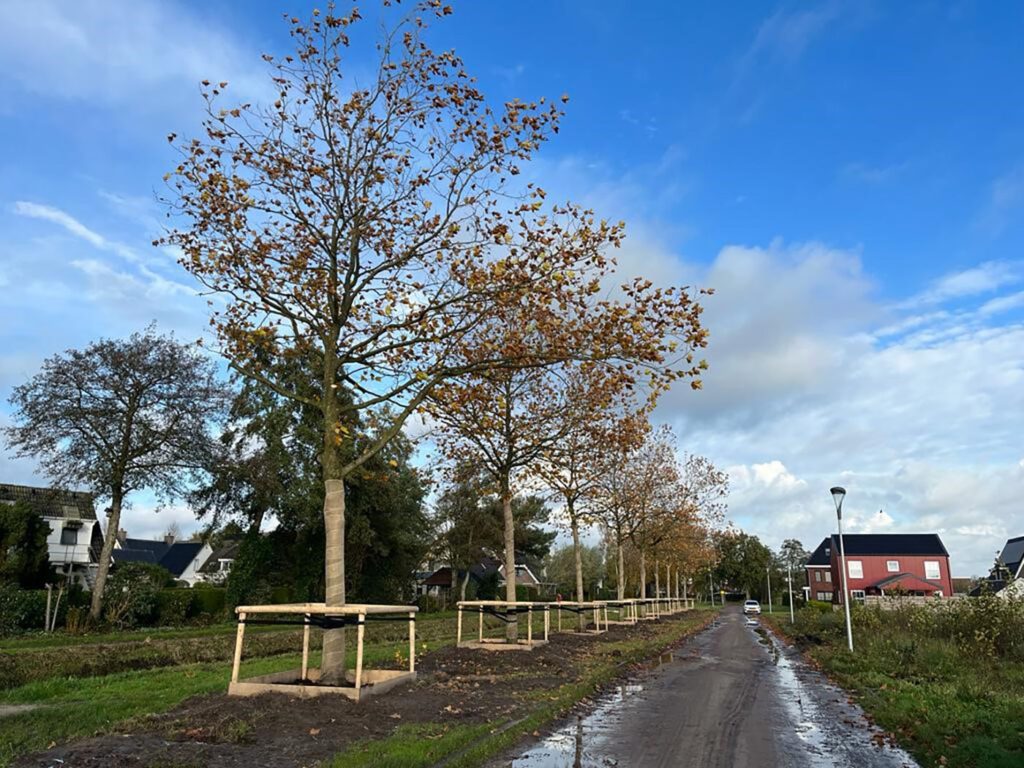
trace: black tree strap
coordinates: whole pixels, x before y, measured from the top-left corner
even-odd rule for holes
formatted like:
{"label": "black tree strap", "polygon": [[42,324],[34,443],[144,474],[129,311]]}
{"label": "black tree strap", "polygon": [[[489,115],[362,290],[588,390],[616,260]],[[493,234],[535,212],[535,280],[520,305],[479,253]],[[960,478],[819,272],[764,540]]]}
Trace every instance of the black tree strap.
{"label": "black tree strap", "polygon": [[556,604],[559,610],[563,610],[578,614],[582,614],[593,609],[585,607],[580,607],[568,606],[560,604]]}
{"label": "black tree strap", "polygon": [[369,614],[365,616],[355,615],[334,615],[312,614],[307,617],[283,618],[249,618],[239,619],[239,624],[266,625],[314,626],[323,629],[335,629],[362,624],[366,621],[397,621],[406,622],[416,620],[406,616],[389,616]]}

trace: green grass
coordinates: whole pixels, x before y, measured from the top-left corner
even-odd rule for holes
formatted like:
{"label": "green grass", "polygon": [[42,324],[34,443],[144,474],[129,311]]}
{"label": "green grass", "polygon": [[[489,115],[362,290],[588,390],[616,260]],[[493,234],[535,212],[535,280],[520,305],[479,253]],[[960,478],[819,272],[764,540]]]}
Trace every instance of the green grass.
{"label": "green grass", "polygon": [[[231,666],[219,661],[118,673],[87,678],[54,678],[37,681],[0,693],[0,704],[36,704],[41,708],[0,719],[0,768],[6,768],[17,756],[47,748],[52,744],[118,729],[118,725],[149,715],[166,712],[191,696],[227,690]],[[639,661],[657,652],[708,616],[707,612],[696,612],[679,621],[666,622],[654,637],[600,644],[579,683],[565,685],[524,702],[523,720],[510,728],[508,722],[471,726],[433,724],[400,727],[389,739],[357,744],[336,758],[331,767],[380,766],[387,768],[408,768],[432,765],[444,756],[458,755],[451,768],[467,768],[500,752],[522,737],[558,717],[562,712],[617,675],[623,662]],[[364,663],[371,667],[404,665],[407,659],[408,641],[391,639],[380,642],[369,640],[364,650]],[[442,625],[442,617],[426,621],[417,621],[417,652],[454,643],[454,621]],[[297,653],[242,660],[242,678],[298,667],[302,657]],[[319,663],[319,652],[313,651],[309,662],[314,666]],[[354,648],[350,646],[349,663],[354,663]]]}
{"label": "green grass", "polygon": [[[90,678],[55,678],[32,683],[4,692],[0,697],[0,704],[37,704],[41,708],[0,719],[0,767],[6,767],[15,756],[47,748],[51,742],[61,743],[74,738],[111,730],[119,723],[146,715],[165,712],[193,695],[226,690],[230,676],[230,665],[218,662],[122,673]],[[365,645],[363,662],[369,667],[391,665],[398,659],[407,659],[408,642],[389,642]],[[299,667],[301,654],[244,660],[240,676],[246,677]],[[430,645],[451,644],[455,637],[448,640],[436,639]],[[311,665],[319,664],[319,652],[311,654]],[[354,647],[349,652],[349,663],[354,665]]]}
{"label": "green grass", "polygon": [[988,654],[950,640],[924,622],[908,625],[883,613],[879,616],[854,618],[854,654],[846,649],[841,615],[820,617],[800,613],[795,625],[777,618],[771,622],[780,632],[805,645],[808,654],[840,685],[851,692],[861,706],[924,766],[944,765],[953,768],[1018,768],[1024,764],[1024,660]]}

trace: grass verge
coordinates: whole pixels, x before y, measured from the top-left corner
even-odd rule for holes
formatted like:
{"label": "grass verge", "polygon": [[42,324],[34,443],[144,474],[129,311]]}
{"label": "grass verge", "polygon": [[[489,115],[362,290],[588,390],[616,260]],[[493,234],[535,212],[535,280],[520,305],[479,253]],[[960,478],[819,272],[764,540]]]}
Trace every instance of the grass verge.
{"label": "grass verge", "polygon": [[[0,697],[0,705],[32,705],[35,709],[0,718],[0,768],[6,768],[15,757],[73,739],[113,730],[120,724],[149,715],[165,712],[191,696],[226,690],[230,675],[230,665],[218,662],[193,664],[113,674],[100,677],[49,679],[34,682],[3,693]],[[268,673],[299,666],[302,656],[295,654],[263,658],[251,658],[243,662],[241,673],[243,677]],[[363,662],[370,666],[383,666],[408,652],[407,642],[386,641],[366,645]],[[430,646],[450,644],[455,640],[453,635],[449,638],[437,637]],[[319,653],[312,653],[311,664],[319,664]],[[349,655],[349,663],[354,665],[354,647]]]}
{"label": "grass verge", "polygon": [[861,707],[923,766],[948,766],[952,768],[1018,768],[1024,764],[1024,660],[981,652],[977,647],[942,636],[940,623],[949,619],[922,613],[910,618],[897,612],[863,610],[854,613],[854,654],[846,649],[842,615],[829,616],[813,611],[800,612],[795,625],[780,617],[766,618],[772,628],[802,649],[828,676],[850,693]]}

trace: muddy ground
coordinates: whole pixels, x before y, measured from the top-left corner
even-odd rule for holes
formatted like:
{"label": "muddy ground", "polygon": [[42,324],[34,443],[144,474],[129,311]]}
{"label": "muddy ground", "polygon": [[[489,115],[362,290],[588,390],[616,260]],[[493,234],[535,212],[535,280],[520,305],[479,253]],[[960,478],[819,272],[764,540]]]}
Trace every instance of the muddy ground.
{"label": "muddy ground", "polygon": [[[115,732],[56,747],[46,752],[19,758],[14,766],[57,768],[189,768],[193,766],[295,768],[317,765],[358,741],[388,737],[399,725],[420,723],[473,724],[503,720],[526,707],[528,697],[579,680],[588,656],[619,653],[606,647],[616,641],[654,635],[654,626],[642,624],[632,627],[615,626],[601,637],[555,634],[549,644],[528,652],[494,652],[449,648],[432,651],[417,662],[418,680],[413,684],[356,704],[340,696],[301,700],[278,694],[244,698],[216,694],[194,697],[165,713],[141,719]],[[624,664],[623,676],[633,671]]]}

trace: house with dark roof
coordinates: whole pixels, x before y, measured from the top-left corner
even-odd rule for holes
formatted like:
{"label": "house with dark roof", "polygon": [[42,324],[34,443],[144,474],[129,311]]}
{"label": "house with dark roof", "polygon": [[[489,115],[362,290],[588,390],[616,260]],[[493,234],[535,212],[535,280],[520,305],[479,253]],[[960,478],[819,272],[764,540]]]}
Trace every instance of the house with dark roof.
{"label": "house with dark roof", "polygon": [[[451,596],[453,589],[458,590],[467,574],[466,569],[454,569],[455,576],[453,585],[453,568],[449,566],[441,566],[420,579],[418,593],[443,599]],[[501,568],[500,560],[486,555],[468,569],[468,575],[471,582],[478,584],[493,574],[498,574]]]}
{"label": "house with dark roof", "polygon": [[174,536],[169,535],[160,540],[152,540],[129,538],[122,529],[118,535],[112,555],[113,565],[132,562],[151,563],[165,568],[178,580],[193,586],[202,579],[200,569],[208,560],[213,551],[209,543],[196,541],[176,541]]}
{"label": "house with dark roof", "polygon": [[1004,597],[1024,597],[1024,582],[1020,581],[1024,571],[1024,536],[1019,536],[1007,540],[988,578],[981,581],[968,592],[969,596],[976,597],[985,593],[998,594]]}
{"label": "house with dark roof", "polygon": [[804,588],[806,599],[828,602],[834,601],[831,564],[831,537],[826,537],[812,553],[805,567],[807,584]]}
{"label": "house with dark roof", "polygon": [[[852,600],[863,600],[865,596],[907,595],[931,597],[951,597],[953,589],[948,552],[937,534],[844,534],[843,538],[847,575],[847,587]],[[826,538],[812,556],[807,572],[812,598],[815,593],[814,584],[826,584],[822,566],[826,558],[833,602],[841,605],[843,600],[839,541],[837,534]],[[823,573],[820,582],[815,574]]]}
{"label": "house with dark roof", "polygon": [[95,511],[93,494],[84,492],[9,484],[0,484],[0,504],[14,505],[19,502],[25,502],[48,523],[50,530],[47,539],[49,561],[68,581],[91,589],[98,567],[103,540],[103,533]]}
{"label": "house with dark roof", "polygon": [[205,562],[199,569],[199,579],[212,584],[222,585],[226,581],[239,550],[241,543],[241,539],[232,538],[224,541],[213,550]]}

